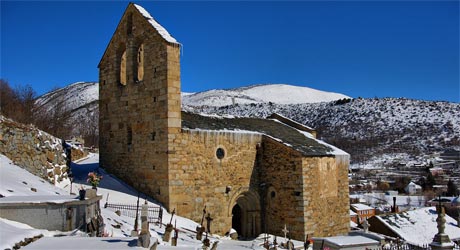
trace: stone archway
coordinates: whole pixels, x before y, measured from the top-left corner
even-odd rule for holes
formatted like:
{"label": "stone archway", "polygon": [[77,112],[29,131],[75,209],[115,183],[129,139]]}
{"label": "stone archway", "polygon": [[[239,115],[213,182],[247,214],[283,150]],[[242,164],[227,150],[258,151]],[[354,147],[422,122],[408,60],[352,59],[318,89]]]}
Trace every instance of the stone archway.
{"label": "stone archway", "polygon": [[229,211],[231,212],[232,220],[232,228],[235,229],[242,238],[252,238],[256,237],[260,234],[261,230],[260,202],[259,197],[255,191],[245,189],[247,190],[241,190],[238,194],[234,196],[230,204]]}

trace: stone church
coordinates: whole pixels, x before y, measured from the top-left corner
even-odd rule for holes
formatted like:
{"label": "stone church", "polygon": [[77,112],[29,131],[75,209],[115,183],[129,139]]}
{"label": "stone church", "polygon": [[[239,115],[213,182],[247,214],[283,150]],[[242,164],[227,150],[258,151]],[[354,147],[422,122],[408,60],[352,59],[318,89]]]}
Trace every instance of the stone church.
{"label": "stone church", "polygon": [[243,237],[253,237],[263,232],[283,235],[282,230],[286,224],[292,238],[302,240],[308,234],[315,236],[327,236],[345,234],[349,229],[348,154],[315,138],[314,130],[276,114],[266,119],[203,116],[181,111],[181,95],[180,60],[181,44],[142,7],[131,3],[126,9],[99,63],[100,100],[100,162],[103,167],[137,189],[153,197],[163,204],[169,211],[176,210],[177,214],[200,222],[204,206],[213,218],[211,229],[212,233],[224,234],[233,228]]}

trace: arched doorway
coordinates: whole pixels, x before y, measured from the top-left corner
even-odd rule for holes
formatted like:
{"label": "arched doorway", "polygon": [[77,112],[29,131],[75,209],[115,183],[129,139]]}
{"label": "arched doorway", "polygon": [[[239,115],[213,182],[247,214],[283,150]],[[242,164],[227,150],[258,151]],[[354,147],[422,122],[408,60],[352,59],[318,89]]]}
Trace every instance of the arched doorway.
{"label": "arched doorway", "polygon": [[260,226],[261,222],[260,215],[260,204],[258,194],[250,190],[241,192],[233,197],[231,204],[230,209],[232,217],[232,228],[235,229],[242,238],[252,238],[257,237],[260,233]]}
{"label": "arched doorway", "polygon": [[232,228],[235,229],[239,235],[242,229],[242,222],[241,211],[241,207],[237,204],[233,207],[232,212]]}

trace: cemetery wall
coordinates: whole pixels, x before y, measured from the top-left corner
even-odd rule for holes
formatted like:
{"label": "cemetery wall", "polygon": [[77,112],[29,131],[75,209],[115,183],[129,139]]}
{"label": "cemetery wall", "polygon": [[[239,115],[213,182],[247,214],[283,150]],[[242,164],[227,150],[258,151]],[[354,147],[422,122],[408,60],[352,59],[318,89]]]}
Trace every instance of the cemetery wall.
{"label": "cemetery wall", "polygon": [[[64,152],[62,148],[61,140],[38,129],[31,125],[26,125],[15,122],[0,115],[0,152],[11,160],[17,165],[22,167],[33,174],[48,180],[53,183],[62,180],[66,175],[67,168],[65,164]],[[87,155],[83,150],[72,149],[72,160],[76,160]]]}

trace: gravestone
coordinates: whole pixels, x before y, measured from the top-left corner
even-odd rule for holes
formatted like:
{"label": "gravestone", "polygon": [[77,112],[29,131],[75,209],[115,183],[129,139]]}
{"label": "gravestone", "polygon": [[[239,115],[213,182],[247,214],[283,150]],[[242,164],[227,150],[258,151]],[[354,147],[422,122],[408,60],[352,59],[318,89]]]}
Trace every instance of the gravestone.
{"label": "gravestone", "polygon": [[146,248],[148,248],[150,244],[150,235],[148,217],[148,205],[146,200],[144,205],[142,205],[141,212],[141,232],[138,238],[138,246]]}

